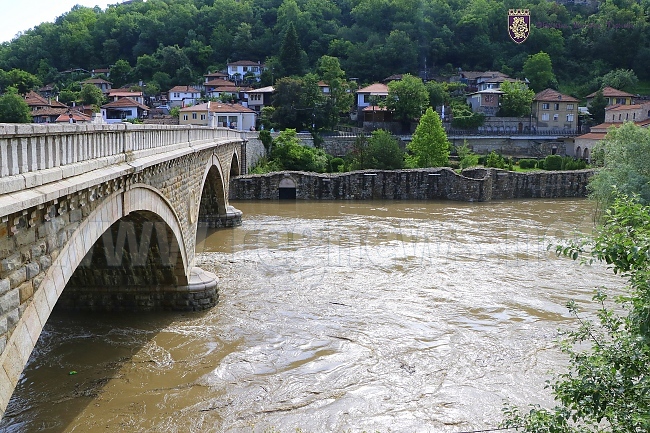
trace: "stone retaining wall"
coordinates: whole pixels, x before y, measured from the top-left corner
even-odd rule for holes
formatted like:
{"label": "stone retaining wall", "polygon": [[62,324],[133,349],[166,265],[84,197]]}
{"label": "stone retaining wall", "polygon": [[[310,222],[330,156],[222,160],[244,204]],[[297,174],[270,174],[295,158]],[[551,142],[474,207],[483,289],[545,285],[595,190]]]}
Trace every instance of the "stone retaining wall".
{"label": "stone retaining wall", "polygon": [[444,199],[462,201],[488,201],[494,199],[581,197],[587,196],[586,187],[589,179],[593,174],[593,170],[520,173],[494,169],[479,169],[465,170],[461,176],[448,168],[433,168],[429,169],[399,170],[390,171],[369,170],[337,174],[323,174],[299,172],[280,172],[261,175],[240,176],[230,181],[230,200],[249,200],[278,199],[281,187],[285,190],[295,187],[295,199],[318,200],[339,200],[392,199],[413,200]]}

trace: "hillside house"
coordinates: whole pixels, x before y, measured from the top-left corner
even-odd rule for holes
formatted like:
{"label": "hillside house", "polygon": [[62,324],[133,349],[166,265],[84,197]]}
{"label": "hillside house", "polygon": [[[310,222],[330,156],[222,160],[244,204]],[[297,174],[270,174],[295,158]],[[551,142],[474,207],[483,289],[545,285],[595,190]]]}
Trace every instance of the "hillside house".
{"label": "hillside house", "polygon": [[265,106],[270,106],[272,101],[271,101],[274,90],[273,86],[269,86],[258,89],[249,90],[244,93],[247,99],[248,107],[259,115]]}
{"label": "hillside house", "polygon": [[143,119],[147,117],[149,109],[150,108],[128,97],[124,97],[101,106],[101,115],[105,122],[109,124],[121,122],[128,119]]}
{"label": "hillside house", "polygon": [[227,72],[230,80],[239,83],[247,81],[249,78],[255,81],[260,81],[261,74],[265,68],[264,65],[259,62],[255,62],[247,60],[242,60],[227,64]]}
{"label": "hillside house", "polygon": [[[602,89],[604,98],[607,102],[607,106],[616,105],[616,104],[625,105],[630,105],[634,103],[634,95],[611,87],[605,87]],[[589,106],[593,100],[597,93],[598,92],[593,92],[585,97],[587,105]]]}
{"label": "hillside house", "polygon": [[118,88],[116,89],[110,89],[107,94],[107,98],[110,102],[114,102],[124,98],[128,98],[137,102],[140,104],[144,104],[144,99],[143,92],[139,91],[131,91],[130,89],[122,88]]}
{"label": "hillside house", "polygon": [[486,116],[495,116],[500,108],[499,104],[500,98],[503,92],[497,88],[489,88],[472,93],[467,96],[466,100],[472,111],[484,114]]}
{"label": "hillside house", "polygon": [[239,104],[230,104],[209,101],[201,104],[180,109],[179,125],[193,125],[208,126],[227,127],[239,130],[253,130],[255,127],[256,115],[254,111]]}
{"label": "hillside house", "polygon": [[555,90],[548,88],[536,94],[533,100],[532,114],[535,125],[537,131],[544,132],[559,131],[572,132],[578,130],[578,99],[571,96],[562,94]]}
{"label": "hillside house", "polygon": [[176,86],[169,90],[167,100],[170,107],[178,106],[179,107],[185,107],[190,105],[194,105],[201,97],[201,92],[195,88],[191,86],[186,85],[184,86]]}
{"label": "hillside house", "polygon": [[97,87],[101,90],[104,95],[107,95],[112,88],[112,83],[109,82],[101,78],[91,78],[81,82],[81,85],[89,84],[93,85]]}

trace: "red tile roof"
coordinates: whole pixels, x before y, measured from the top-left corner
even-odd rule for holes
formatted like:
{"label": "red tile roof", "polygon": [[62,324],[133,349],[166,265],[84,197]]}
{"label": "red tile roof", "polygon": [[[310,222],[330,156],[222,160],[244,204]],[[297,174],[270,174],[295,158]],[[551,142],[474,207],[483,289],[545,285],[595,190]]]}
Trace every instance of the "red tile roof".
{"label": "red tile roof", "polygon": [[571,96],[563,94],[553,89],[548,88],[536,94],[534,98],[535,101],[553,101],[574,102],[579,102],[579,100]]}
{"label": "red tile roof", "polygon": [[227,80],[219,79],[215,79],[204,83],[204,86],[215,86],[224,87],[231,86],[233,87],[237,85],[233,82]]}
{"label": "red tile roof", "polygon": [[231,62],[233,63],[228,63],[227,66],[258,66],[263,67],[264,65],[257,62],[246,60],[239,60],[241,61]]}
{"label": "red tile roof", "polygon": [[361,89],[357,90],[357,93],[384,94],[388,94],[388,86],[385,84],[379,83],[375,83]]}
{"label": "red tile roof", "polygon": [[191,86],[187,85],[183,86],[182,85],[180,86],[176,86],[169,90],[168,93],[170,92],[187,93],[200,93],[200,91]]}
{"label": "red tile roof", "polygon": [[140,108],[144,110],[148,110],[150,108],[128,97],[125,97],[109,103],[101,106],[101,108],[117,108],[136,107]]}
{"label": "red tile roof", "polygon": [[[602,89],[603,93],[603,96],[608,97],[633,97],[635,96],[631,94],[608,86]],[[586,96],[586,98],[594,98],[597,92],[594,92]]]}
{"label": "red tile roof", "polygon": [[219,102],[213,102],[209,102],[193,106],[183,108],[180,110],[181,112],[202,111],[207,111],[215,113],[233,113],[237,112],[246,113],[256,113],[250,109],[239,104],[230,104]]}

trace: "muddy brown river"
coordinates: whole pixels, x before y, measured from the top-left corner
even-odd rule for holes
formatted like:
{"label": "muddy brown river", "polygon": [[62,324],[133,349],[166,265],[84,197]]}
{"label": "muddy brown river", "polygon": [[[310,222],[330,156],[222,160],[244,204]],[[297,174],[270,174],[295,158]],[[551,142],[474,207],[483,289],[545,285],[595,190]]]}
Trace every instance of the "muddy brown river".
{"label": "muddy brown river", "polygon": [[296,432],[464,432],[498,427],[503,402],[552,404],[543,383],[566,363],[555,344],[559,329],[574,324],[564,305],[571,298],[588,310],[595,286],[619,287],[622,282],[603,267],[583,266],[548,252],[547,245],[591,231],[593,206],[586,200],[526,200],[483,203],[380,201],[352,202],[233,202],[245,214],[242,227],[199,233],[199,265],[220,275],[220,303],[204,313],[112,314],[83,315],[53,312],[10,403],[0,427],[3,432]]}

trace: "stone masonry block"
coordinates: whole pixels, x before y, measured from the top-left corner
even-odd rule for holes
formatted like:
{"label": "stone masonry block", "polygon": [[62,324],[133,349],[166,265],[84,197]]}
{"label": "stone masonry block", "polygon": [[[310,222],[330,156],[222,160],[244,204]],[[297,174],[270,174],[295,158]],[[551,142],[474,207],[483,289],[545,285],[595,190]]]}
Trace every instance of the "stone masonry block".
{"label": "stone masonry block", "polygon": [[33,244],[36,240],[36,228],[32,227],[24,230],[19,230],[15,235],[17,247]]}
{"label": "stone masonry block", "polygon": [[44,272],[46,270],[51,266],[52,260],[49,256],[45,255],[39,258],[39,263],[41,267],[41,268]]}
{"label": "stone masonry block", "polygon": [[[19,306],[20,302],[20,294],[18,289],[13,289],[1,297],[0,298],[0,315],[7,314],[11,313],[11,312],[16,310]],[[11,323],[12,326],[14,323]]]}
{"label": "stone masonry block", "polygon": [[6,293],[10,290],[10,280],[7,278],[0,280],[0,296],[4,295]]}
{"label": "stone masonry block", "polygon": [[0,262],[0,272],[5,273],[10,272],[21,266],[22,262],[22,258],[20,253],[16,252],[10,256]]}
{"label": "stone masonry block", "polygon": [[34,292],[33,285],[32,281],[26,281],[26,282],[20,285],[18,289],[19,291],[20,299],[20,303],[23,304],[27,301],[32,297]]}
{"label": "stone masonry block", "polygon": [[6,235],[0,238],[0,258],[4,258],[10,255],[15,251],[16,247],[15,238],[13,237],[7,237]]}
{"label": "stone masonry block", "polygon": [[[3,335],[7,333],[8,329],[7,322],[7,318],[6,316],[2,316],[1,318],[0,316],[0,335]],[[1,354],[1,350],[0,352]]]}
{"label": "stone masonry block", "polygon": [[45,277],[45,274],[43,273],[39,273],[38,275],[33,278],[32,283],[33,281],[34,290],[36,291],[40,286]]}
{"label": "stone masonry block", "polygon": [[32,262],[26,265],[26,277],[27,279],[31,279],[33,278],[40,273],[40,268],[39,264],[35,262]]}
{"label": "stone masonry block", "polygon": [[16,288],[17,287],[25,281],[26,281],[27,277],[27,271],[26,267],[22,267],[10,274],[9,277],[10,283],[12,288]]}
{"label": "stone masonry block", "polygon": [[46,242],[44,241],[40,241],[33,245],[31,247],[31,258],[34,260],[40,257],[44,254],[46,253],[47,247]]}

